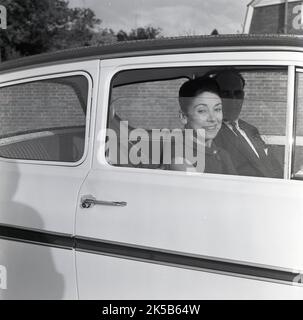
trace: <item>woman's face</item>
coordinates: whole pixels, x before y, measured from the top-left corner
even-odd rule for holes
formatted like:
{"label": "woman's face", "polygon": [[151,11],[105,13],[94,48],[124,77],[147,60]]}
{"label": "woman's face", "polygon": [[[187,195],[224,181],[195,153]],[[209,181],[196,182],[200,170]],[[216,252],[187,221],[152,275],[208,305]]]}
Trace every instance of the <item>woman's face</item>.
{"label": "woman's face", "polygon": [[185,116],[187,120],[186,128],[198,129],[203,128],[205,131],[205,140],[211,140],[215,138],[217,134],[221,127],[223,115],[222,110],[222,103],[221,99],[217,94],[210,92],[202,92],[195,97],[190,99],[187,113]]}

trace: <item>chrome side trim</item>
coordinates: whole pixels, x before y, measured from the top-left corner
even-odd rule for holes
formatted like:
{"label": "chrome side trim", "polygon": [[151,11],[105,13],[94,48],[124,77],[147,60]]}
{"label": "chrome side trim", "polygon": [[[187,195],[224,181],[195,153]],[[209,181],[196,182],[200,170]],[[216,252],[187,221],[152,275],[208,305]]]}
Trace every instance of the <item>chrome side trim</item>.
{"label": "chrome side trim", "polygon": [[137,261],[200,271],[256,280],[283,284],[303,287],[303,271],[298,271],[270,266],[255,264],[232,260],[196,255],[174,251],[115,242],[74,236],[67,234],[63,234],[0,224],[0,239],[19,242],[71,250],[75,249],[76,251],[113,257]]}

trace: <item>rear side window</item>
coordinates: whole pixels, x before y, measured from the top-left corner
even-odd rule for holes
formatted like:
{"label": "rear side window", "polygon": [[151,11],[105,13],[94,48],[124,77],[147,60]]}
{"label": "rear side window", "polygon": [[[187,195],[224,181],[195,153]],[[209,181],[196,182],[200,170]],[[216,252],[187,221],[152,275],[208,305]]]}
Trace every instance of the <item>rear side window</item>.
{"label": "rear side window", "polygon": [[[162,69],[134,70],[120,72],[113,78],[109,110],[108,129],[109,133],[106,154],[108,162],[113,165],[139,168],[169,170],[189,171],[203,173],[223,174],[275,178],[283,178],[284,172],[287,96],[287,69],[278,67],[271,68],[263,67],[229,67],[205,67],[174,68]],[[200,139],[197,131],[201,129],[204,136]],[[202,151],[198,154],[201,145]]]}
{"label": "rear side window", "polygon": [[5,158],[16,159],[48,161],[69,162],[78,162],[82,157],[84,152],[88,93],[88,81],[86,77],[81,75],[28,82],[0,88],[0,156]]}

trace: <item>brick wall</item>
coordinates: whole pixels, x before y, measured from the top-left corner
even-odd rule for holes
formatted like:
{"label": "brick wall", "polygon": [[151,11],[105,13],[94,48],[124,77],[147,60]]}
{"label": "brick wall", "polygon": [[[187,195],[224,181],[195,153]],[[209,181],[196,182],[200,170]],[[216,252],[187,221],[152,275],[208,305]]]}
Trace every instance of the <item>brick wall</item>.
{"label": "brick wall", "polygon": [[179,111],[178,94],[179,88],[186,79],[181,79],[179,80],[161,81],[130,85],[119,87],[113,90],[112,106],[114,107],[117,114],[124,120],[128,120],[130,126],[149,129],[156,128],[168,128],[170,129],[182,127],[178,115]]}
{"label": "brick wall", "polygon": [[58,127],[85,125],[85,116],[83,112],[77,96],[73,88],[69,85],[43,81],[17,85],[15,86],[0,88],[0,136],[12,134],[18,132],[29,131],[38,129]]}
{"label": "brick wall", "polygon": [[[85,125],[85,117],[75,92],[69,85],[47,82],[37,82],[24,84],[0,89],[0,136],[17,132],[56,127]],[[181,85],[186,79],[154,82],[123,86],[113,90],[112,105],[123,120],[128,120],[131,126],[149,129],[156,128],[183,128],[179,118],[178,92]],[[275,135],[285,135],[287,84],[287,77],[286,72],[257,72],[243,73],[246,83],[245,92],[246,96],[241,115],[243,119],[256,126],[262,134]],[[298,114],[303,115],[303,76],[300,73],[298,105]],[[299,134],[303,136],[303,117],[298,117]]]}
{"label": "brick wall", "polygon": [[245,98],[241,114],[241,118],[257,127],[261,134],[274,135],[285,135],[286,119],[287,89],[287,73],[286,72],[268,72],[246,73],[242,74],[246,81],[245,92]]}
{"label": "brick wall", "polygon": [[[178,116],[179,111],[178,96],[178,92],[181,85],[185,80],[158,81],[158,82],[137,84],[120,87],[114,89],[112,103],[118,115],[124,120],[128,120],[131,126],[149,129],[156,128],[183,128]],[[258,127],[262,134],[275,135],[285,135],[286,111],[287,83],[287,72],[259,72],[243,73],[246,83],[245,91],[246,95],[241,115],[241,118]]]}
{"label": "brick wall", "polygon": [[[270,5],[261,7],[255,7],[250,28],[249,33],[254,34],[270,34],[283,33],[284,29],[285,19],[284,15],[285,13],[285,4],[278,4],[274,5]],[[289,2],[288,7],[288,22],[287,33],[292,34],[303,34],[303,28],[293,27],[296,25],[294,19],[298,22],[296,18],[298,15],[298,13],[293,11],[295,7],[302,4],[302,1],[298,1],[294,2]],[[300,24],[303,23],[299,20]]]}

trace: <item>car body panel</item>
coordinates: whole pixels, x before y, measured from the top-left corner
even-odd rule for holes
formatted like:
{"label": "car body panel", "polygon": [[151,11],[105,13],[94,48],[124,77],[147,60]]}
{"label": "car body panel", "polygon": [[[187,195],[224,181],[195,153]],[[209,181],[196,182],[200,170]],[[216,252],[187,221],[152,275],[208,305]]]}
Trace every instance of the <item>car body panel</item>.
{"label": "car body panel", "polygon": [[[83,158],[76,163],[0,158],[0,265],[7,270],[7,288],[0,288],[3,298],[94,299],[302,299],[303,254],[301,249],[303,217],[302,181],[292,179],[295,77],[296,68],[303,68],[302,39],[297,37],[251,36],[201,37],[165,40],[90,48],[33,57],[0,65],[0,87],[72,73],[86,73],[90,79],[86,140]],[[105,157],[105,142],[112,78],[120,71],[137,69],[187,67],[202,67],[235,66],[284,67],[288,69],[287,124],[286,135],[281,138],[285,144],[285,179],[278,179],[176,172],[157,169],[127,168],[109,165]],[[126,206],[97,205],[83,209],[82,200],[90,195],[101,201],[126,202]],[[48,283],[52,284],[49,292],[44,291]]]}

